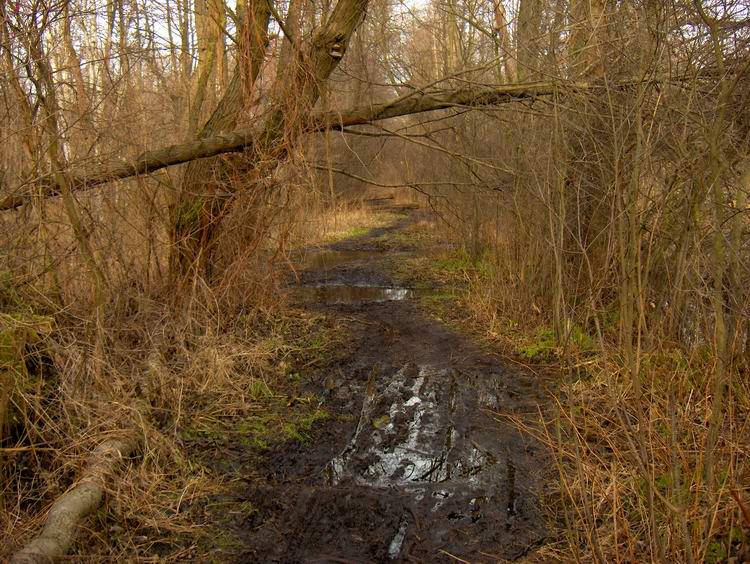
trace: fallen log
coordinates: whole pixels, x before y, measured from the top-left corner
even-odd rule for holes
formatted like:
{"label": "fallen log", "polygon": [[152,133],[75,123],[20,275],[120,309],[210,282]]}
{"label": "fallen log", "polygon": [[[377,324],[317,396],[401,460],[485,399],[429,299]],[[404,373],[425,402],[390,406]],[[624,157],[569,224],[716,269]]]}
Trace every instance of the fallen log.
{"label": "fallen log", "polygon": [[139,440],[134,432],[123,437],[106,440],[97,446],[87,460],[86,468],[80,480],[69,490],[55,501],[50,509],[42,532],[34,539],[12,557],[10,564],[39,564],[52,562],[64,556],[73,542],[78,524],[85,517],[98,508],[102,501],[107,481],[116,470],[122,459],[130,455],[137,447]]}

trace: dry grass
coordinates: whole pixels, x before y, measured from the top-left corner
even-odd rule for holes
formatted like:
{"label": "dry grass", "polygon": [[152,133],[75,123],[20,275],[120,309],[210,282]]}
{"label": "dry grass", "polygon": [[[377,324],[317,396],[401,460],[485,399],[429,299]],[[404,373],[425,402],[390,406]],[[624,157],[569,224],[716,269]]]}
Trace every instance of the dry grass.
{"label": "dry grass", "polygon": [[714,492],[704,479],[704,450],[708,435],[707,424],[710,414],[709,391],[705,389],[705,373],[711,367],[700,360],[687,361],[669,352],[649,354],[645,393],[639,398],[628,385],[617,363],[601,358],[588,362],[585,371],[562,386],[557,403],[556,418],[548,423],[545,439],[555,452],[560,476],[569,547],[575,549],[577,558],[622,562],[644,559],[689,562],[718,562],[736,552],[737,545],[747,541],[746,530],[750,523],[744,522],[742,512],[732,495],[733,490],[745,498],[750,469],[747,464],[750,442],[746,416],[748,412],[747,390],[738,388],[731,402],[734,409],[721,436],[720,453],[715,463],[720,475],[720,487]]}
{"label": "dry grass", "polygon": [[292,246],[296,248],[318,246],[354,237],[365,235],[372,229],[386,226],[392,223],[397,219],[397,215],[387,212],[373,213],[373,209],[366,205],[358,204],[338,205],[323,217],[313,217],[307,218],[295,228],[292,238]]}
{"label": "dry grass", "polygon": [[551,450],[557,472],[543,495],[559,539],[543,547],[531,559],[537,561],[620,562],[655,561],[684,562],[721,562],[747,555],[750,544],[750,464],[750,391],[740,363],[732,365],[732,386],[728,389],[727,411],[712,469],[719,485],[713,489],[707,481],[705,451],[709,433],[714,356],[708,347],[698,347],[687,353],[683,347],[658,342],[639,354],[642,388],[640,395],[634,390],[617,342],[578,334],[564,347],[555,342],[546,313],[535,304],[508,304],[508,283],[489,258],[472,259],[459,250],[433,260],[433,278],[465,282],[466,291],[455,296],[452,307],[440,309],[440,314],[498,348],[515,362],[529,364],[532,370],[545,372],[558,382],[538,421],[514,419],[515,424],[539,438]]}

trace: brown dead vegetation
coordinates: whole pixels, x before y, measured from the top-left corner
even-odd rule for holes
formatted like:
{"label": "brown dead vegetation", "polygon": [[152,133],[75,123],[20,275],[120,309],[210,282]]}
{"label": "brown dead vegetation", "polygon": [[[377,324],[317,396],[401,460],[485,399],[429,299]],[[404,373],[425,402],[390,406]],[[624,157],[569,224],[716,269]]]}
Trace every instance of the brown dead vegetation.
{"label": "brown dead vegetation", "polygon": [[460,316],[480,335],[513,350],[517,359],[558,369],[561,383],[539,435],[557,455],[559,486],[550,497],[561,535],[538,556],[580,561],[725,561],[746,554],[748,543],[750,312],[748,257],[748,3],[738,0],[616,3],[600,1],[481,3],[435,0],[409,13],[384,2],[179,2],[65,2],[0,3],[0,377],[0,527],[5,557],[37,536],[54,501],[85,476],[85,462],[98,445],[125,430],[139,437],[139,447],[107,485],[105,504],[82,525],[72,551],[114,560],[152,555],[199,559],[199,544],[174,541],[203,530],[184,503],[224,487],[186,455],[180,436],[195,420],[261,412],[286,383],[286,356],[307,346],[299,336],[322,323],[288,308],[278,292],[291,249],[310,247],[393,218],[374,216],[360,200],[391,194],[435,209],[441,232],[459,248],[432,266],[443,277],[459,276],[466,289]]}

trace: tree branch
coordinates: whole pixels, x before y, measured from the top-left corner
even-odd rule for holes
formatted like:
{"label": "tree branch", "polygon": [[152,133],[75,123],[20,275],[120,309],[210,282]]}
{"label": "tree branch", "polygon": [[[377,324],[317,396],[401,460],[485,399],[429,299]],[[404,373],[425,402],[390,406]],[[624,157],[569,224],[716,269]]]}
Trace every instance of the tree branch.
{"label": "tree branch", "polygon": [[102,501],[107,483],[111,478],[121,460],[129,456],[138,447],[139,437],[136,433],[131,432],[120,438],[109,439],[97,446],[87,461],[87,467],[78,483],[55,501],[48,512],[44,528],[38,536],[12,557],[11,564],[35,564],[51,562],[63,557],[74,540],[77,526],[82,519],[97,509]]}

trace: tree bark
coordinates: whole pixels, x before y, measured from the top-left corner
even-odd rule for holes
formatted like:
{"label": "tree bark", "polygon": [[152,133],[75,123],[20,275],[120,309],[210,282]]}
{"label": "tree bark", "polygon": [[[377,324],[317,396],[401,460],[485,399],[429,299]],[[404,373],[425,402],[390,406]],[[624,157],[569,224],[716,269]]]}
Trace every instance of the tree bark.
{"label": "tree bark", "polygon": [[493,31],[496,39],[495,44],[498,60],[497,64],[499,83],[511,83],[516,81],[516,62],[511,51],[509,28],[505,7],[503,0],[493,0]]}
{"label": "tree bark", "polygon": [[[185,172],[180,192],[172,210],[172,237],[173,245],[170,257],[170,272],[174,275],[182,275],[190,269],[198,255],[194,249],[204,247],[212,235],[215,225],[216,203],[221,196],[218,185],[212,178],[216,170],[216,159],[202,160],[189,159],[190,163]],[[244,13],[240,45],[240,58],[231,80],[216,109],[198,133],[199,140],[209,138],[221,132],[234,130],[243,105],[244,96],[243,81],[248,89],[255,83],[264,60],[268,42],[268,28],[270,16],[270,8],[267,0],[251,0]]]}
{"label": "tree bark", "polygon": [[542,0],[521,0],[519,4],[516,50],[517,56],[517,77],[519,81],[538,80],[541,74],[540,69],[542,38],[541,29],[543,6]]}
{"label": "tree bark", "polygon": [[584,77],[601,78],[604,73],[604,61],[605,55],[604,46],[607,32],[604,0],[574,0],[571,6],[571,14],[574,31],[571,35],[569,53],[569,71],[571,77]]}

